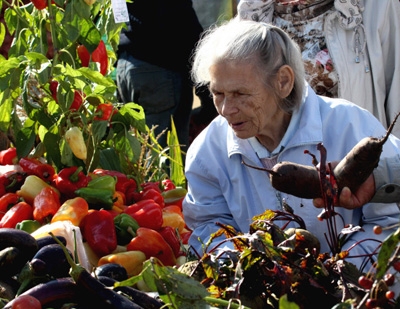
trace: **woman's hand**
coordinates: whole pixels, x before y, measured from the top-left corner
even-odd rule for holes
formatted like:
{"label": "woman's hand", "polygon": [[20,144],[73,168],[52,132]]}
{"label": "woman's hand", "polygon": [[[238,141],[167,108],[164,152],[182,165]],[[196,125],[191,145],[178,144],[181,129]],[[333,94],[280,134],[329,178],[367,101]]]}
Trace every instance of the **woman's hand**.
{"label": "woman's hand", "polygon": [[[375,181],[372,173],[363,184],[358,188],[356,192],[352,193],[348,187],[344,187],[340,193],[338,205],[334,205],[348,209],[353,209],[361,207],[367,203],[371,200],[375,193]],[[313,200],[314,206],[318,208],[324,208],[324,200],[321,198],[317,198]]]}

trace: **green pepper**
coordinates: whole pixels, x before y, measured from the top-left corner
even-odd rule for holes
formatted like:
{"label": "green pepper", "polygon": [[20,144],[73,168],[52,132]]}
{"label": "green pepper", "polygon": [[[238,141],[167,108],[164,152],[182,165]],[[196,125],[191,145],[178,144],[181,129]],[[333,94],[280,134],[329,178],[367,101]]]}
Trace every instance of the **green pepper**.
{"label": "green pepper", "polygon": [[84,187],[75,191],[75,194],[79,197],[81,197],[86,200],[89,205],[89,209],[98,209],[96,210],[102,209],[111,210],[114,202],[113,194],[114,196],[114,191],[108,189],[104,189],[88,187]]}
{"label": "green pepper", "polygon": [[87,186],[89,188],[94,188],[99,189],[110,190],[114,193],[115,192],[116,184],[116,177],[109,175],[103,175],[90,180]]}
{"label": "green pepper", "polygon": [[24,220],[16,224],[15,228],[26,232],[31,233],[35,231],[39,228],[41,227],[41,225],[39,221],[35,220]]}
{"label": "green pepper", "polygon": [[118,244],[123,246],[128,244],[132,239],[132,238],[136,236],[136,231],[139,227],[139,225],[136,220],[129,215],[124,213],[122,213],[114,217],[114,224],[115,226],[118,243]]}

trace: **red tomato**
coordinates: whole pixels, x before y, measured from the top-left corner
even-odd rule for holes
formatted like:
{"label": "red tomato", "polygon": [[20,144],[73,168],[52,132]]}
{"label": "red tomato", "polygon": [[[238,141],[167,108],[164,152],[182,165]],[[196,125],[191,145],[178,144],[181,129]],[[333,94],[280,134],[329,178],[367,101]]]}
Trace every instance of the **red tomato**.
{"label": "red tomato", "polygon": [[26,308],[33,309],[40,309],[43,307],[42,306],[39,300],[36,298],[32,296],[28,295],[21,295],[19,296],[13,300],[12,307],[10,308],[15,309],[28,309]]}

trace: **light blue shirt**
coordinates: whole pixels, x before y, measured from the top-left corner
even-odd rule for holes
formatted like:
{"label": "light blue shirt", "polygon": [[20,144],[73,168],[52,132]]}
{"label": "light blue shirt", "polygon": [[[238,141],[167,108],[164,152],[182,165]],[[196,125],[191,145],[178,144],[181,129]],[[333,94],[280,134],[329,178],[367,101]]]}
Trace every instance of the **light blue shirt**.
{"label": "light blue shirt", "polygon": [[[314,207],[311,200],[299,198],[276,191],[271,185],[267,172],[248,167],[242,164],[242,160],[251,165],[263,167],[261,162],[248,139],[237,138],[225,119],[219,115],[191,144],[186,157],[186,175],[188,182],[188,193],[183,203],[183,210],[188,227],[194,231],[188,243],[201,255],[203,250],[198,238],[205,244],[210,235],[220,228],[214,223],[218,222],[232,226],[239,231],[247,233],[253,217],[262,213],[267,209],[282,210],[283,199],[305,223],[308,230],[319,238],[321,245],[321,252],[330,252],[324,235],[327,234],[327,224],[318,220],[317,217],[321,210]],[[355,144],[365,137],[383,137],[387,132],[379,121],[367,111],[342,99],[334,99],[317,96],[309,86],[308,93],[297,117],[293,117],[291,121],[298,121],[297,125],[287,132],[288,137],[277,157],[278,161],[289,161],[312,166],[311,157],[303,152],[307,149],[319,159],[318,143],[323,143],[327,151],[327,161],[340,161]],[[343,216],[343,221],[337,216],[338,231],[342,230],[343,224],[361,225],[364,230],[350,235],[350,239],[345,247],[349,247],[358,241],[371,238],[383,240],[393,230],[386,230],[380,235],[375,235],[372,230],[375,225],[389,226],[399,221],[399,209],[396,204],[386,204],[370,203],[358,209],[350,210],[339,207],[335,210]],[[399,154],[400,140],[391,135],[385,144],[381,157],[390,157]],[[377,248],[378,242],[366,241],[356,246],[349,252],[351,256],[372,252]],[[358,266],[362,260],[348,259]],[[210,249],[224,238],[214,242]],[[275,222],[280,225],[287,222]]]}

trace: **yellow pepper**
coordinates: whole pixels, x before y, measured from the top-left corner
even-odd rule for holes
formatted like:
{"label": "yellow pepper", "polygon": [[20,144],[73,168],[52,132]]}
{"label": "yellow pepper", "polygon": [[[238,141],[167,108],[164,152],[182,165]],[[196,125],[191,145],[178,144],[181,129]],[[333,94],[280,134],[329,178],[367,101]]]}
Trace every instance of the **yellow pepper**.
{"label": "yellow pepper", "polygon": [[79,226],[81,221],[87,214],[89,210],[89,206],[85,199],[79,197],[74,198],[66,200],[60,207],[53,217],[51,223],[59,221],[69,220],[74,226]]}
{"label": "yellow pepper", "polygon": [[82,160],[86,160],[87,156],[87,149],[86,144],[84,140],[83,135],[81,131],[78,127],[71,127],[65,134],[65,138],[67,142],[70,147],[73,154],[78,158]]}
{"label": "yellow pepper", "polygon": [[23,184],[20,189],[16,193],[23,198],[27,203],[32,205],[34,198],[41,192],[43,188],[47,187],[51,187],[60,197],[60,194],[58,190],[54,187],[53,187],[37,176],[35,175],[31,175],[27,176]]}
{"label": "yellow pepper", "polygon": [[141,251],[135,250],[131,250],[133,251],[128,251],[124,252],[114,253],[101,257],[98,262],[98,266],[100,266],[109,263],[115,263],[120,265],[124,267],[127,271],[128,277],[131,277],[139,274],[143,269],[143,264],[146,260],[146,255]]}

